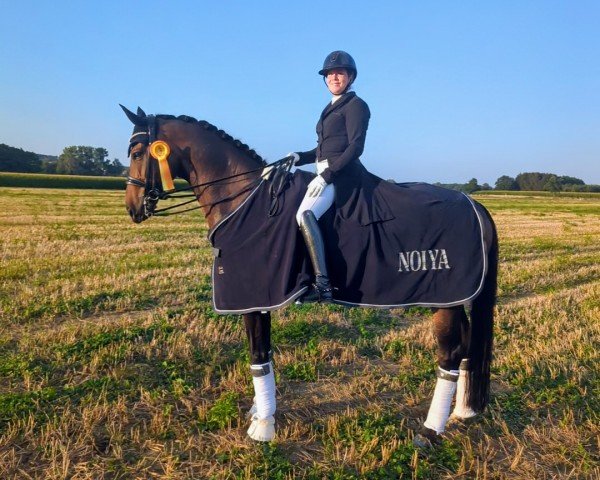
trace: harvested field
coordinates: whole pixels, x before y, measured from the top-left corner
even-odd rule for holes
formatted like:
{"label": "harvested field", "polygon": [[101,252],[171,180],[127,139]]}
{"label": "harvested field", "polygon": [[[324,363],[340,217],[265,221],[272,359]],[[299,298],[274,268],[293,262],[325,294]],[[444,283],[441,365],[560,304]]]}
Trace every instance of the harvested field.
{"label": "harvested field", "polygon": [[151,220],[135,226],[125,212],[123,191],[1,188],[0,201],[0,479],[64,479],[304,478],[308,479],[467,478],[563,479],[600,478],[600,198],[593,196],[476,196],[493,214],[500,236],[500,276],[491,406],[481,418],[468,425],[451,425],[440,446],[418,452],[411,439],[426,413],[434,385],[434,345],[428,309],[377,311],[324,306],[294,306],[273,315],[273,337],[278,388],[278,440],[267,446],[247,441],[245,413],[253,399],[243,323],[235,316],[216,316],[211,309],[210,267],[211,255],[203,220],[197,213]]}

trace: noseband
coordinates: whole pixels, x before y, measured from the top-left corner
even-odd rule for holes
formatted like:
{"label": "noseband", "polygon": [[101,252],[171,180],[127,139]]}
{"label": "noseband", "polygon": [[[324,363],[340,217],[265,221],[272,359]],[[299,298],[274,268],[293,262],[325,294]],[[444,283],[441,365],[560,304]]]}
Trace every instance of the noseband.
{"label": "noseband", "polygon": [[[153,185],[154,181],[150,182],[147,176],[146,183],[134,177],[128,176],[126,181],[126,185],[133,185],[139,187],[144,188],[143,204],[144,206],[144,214],[146,218],[152,216],[156,211],[156,206],[158,202],[164,194],[164,191],[160,190]],[[150,170],[149,166],[146,170]]]}

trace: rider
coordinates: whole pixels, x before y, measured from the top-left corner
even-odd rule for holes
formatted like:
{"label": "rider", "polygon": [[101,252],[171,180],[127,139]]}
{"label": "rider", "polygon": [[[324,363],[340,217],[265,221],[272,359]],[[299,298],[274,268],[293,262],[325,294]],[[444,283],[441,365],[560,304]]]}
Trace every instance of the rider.
{"label": "rider", "polygon": [[339,204],[344,203],[341,198],[348,198],[349,192],[359,187],[361,174],[364,169],[358,158],[363,152],[370,115],[368,105],[350,89],[358,74],[355,62],[351,55],[343,51],[334,51],[327,56],[319,73],[333,96],[330,102],[322,112],[316,127],[318,143],[315,149],[309,151],[287,154],[293,157],[296,166],[315,162],[317,175],[309,184],[304,198],[298,210],[296,218],[308,249],[315,274],[315,282],[311,290],[303,297],[304,301],[332,302],[332,289],[327,270],[323,238],[317,221],[329,208],[335,202]]}

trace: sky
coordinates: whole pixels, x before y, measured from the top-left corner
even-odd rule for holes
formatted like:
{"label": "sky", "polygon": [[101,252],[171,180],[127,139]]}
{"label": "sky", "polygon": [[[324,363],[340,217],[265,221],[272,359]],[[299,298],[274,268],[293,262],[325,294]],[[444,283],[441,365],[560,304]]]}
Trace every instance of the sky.
{"label": "sky", "polygon": [[147,113],[184,114],[208,121],[251,146],[270,162],[291,152],[309,150],[316,145],[315,124],[330,95],[318,73],[328,52],[339,49],[350,52],[359,67],[354,89],[368,104],[372,114],[362,161],[369,170],[387,180],[463,183],[473,178],[493,186],[498,177],[536,171],[577,177],[589,184],[600,184],[600,2],[591,0],[416,1],[250,1],[62,1],[0,0],[0,142],[40,154],[59,155],[67,145],[87,145],[107,148],[110,158],[129,164],[126,153],[132,126],[117,104],[121,103],[134,111],[140,105]]}

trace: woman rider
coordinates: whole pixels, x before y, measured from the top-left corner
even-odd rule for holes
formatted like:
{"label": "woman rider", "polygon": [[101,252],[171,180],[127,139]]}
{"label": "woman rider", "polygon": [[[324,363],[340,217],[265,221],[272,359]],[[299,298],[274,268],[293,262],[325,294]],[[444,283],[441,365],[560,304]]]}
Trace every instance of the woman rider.
{"label": "woman rider", "polygon": [[332,289],[327,271],[323,238],[317,221],[334,203],[341,204],[340,199],[348,197],[349,193],[360,185],[361,173],[366,172],[358,158],[363,152],[370,115],[368,105],[350,89],[357,76],[357,70],[355,62],[351,55],[343,51],[334,51],[327,56],[321,69],[318,73],[323,76],[326,84],[333,97],[331,101],[322,112],[316,127],[318,143],[316,148],[307,152],[290,153],[297,166],[315,162],[317,175],[309,184],[304,198],[298,210],[296,218],[308,249],[315,274],[315,282],[311,290],[303,297],[303,301],[332,302]]}

